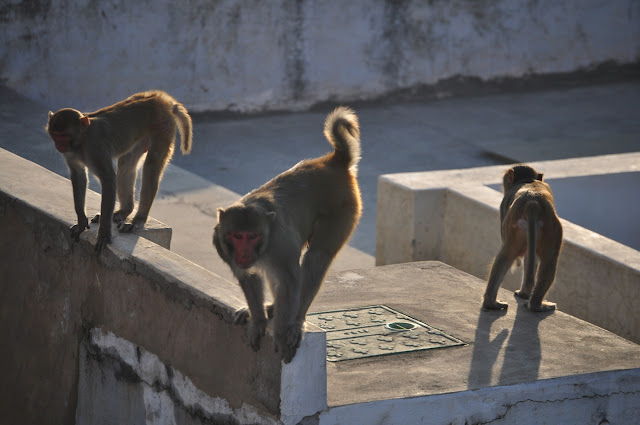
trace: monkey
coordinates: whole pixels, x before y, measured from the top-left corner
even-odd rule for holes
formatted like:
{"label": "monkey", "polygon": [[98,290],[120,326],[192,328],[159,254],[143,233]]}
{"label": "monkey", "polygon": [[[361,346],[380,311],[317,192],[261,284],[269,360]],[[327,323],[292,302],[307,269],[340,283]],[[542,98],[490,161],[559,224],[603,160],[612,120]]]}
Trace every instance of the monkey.
{"label": "monkey", "polygon": [[502,244],[492,266],[483,300],[483,310],[500,310],[509,308],[507,304],[497,300],[498,289],[506,273],[515,261],[523,257],[525,266],[521,287],[514,295],[529,301],[525,304],[532,312],[546,312],[555,310],[556,304],[543,300],[546,294],[554,282],[559,254],[561,250],[563,234],[562,226],[556,212],[551,188],[543,179],[543,175],[528,165],[521,164],[508,169],[503,175],[503,186],[504,196],[500,206],[501,236]]}
{"label": "monkey", "polygon": [[[149,91],[135,94],[115,104],[90,113],[84,113],[72,108],[61,109],[54,113],[49,111],[46,130],[54,142],[57,150],[62,153],[70,172],[77,223],[70,228],[72,239],[77,242],[81,233],[90,227],[85,210],[85,200],[88,181],[87,168],[99,179],[102,190],[100,213],[92,219],[91,223],[100,223],[95,250],[99,254],[104,247],[112,241],[111,221],[116,222],[120,233],[134,232],[145,225],[164,170],[173,155],[176,127],[180,132],[182,154],[190,154],[192,142],[192,121],[185,107],[164,91]],[[125,221],[134,209],[134,192],[140,158],[147,153],[142,168],[142,178],[139,207],[130,224]],[[120,208],[114,214],[116,195],[120,203]],[[112,163],[117,158],[117,174]]]}
{"label": "monkey", "polygon": [[[255,351],[259,351],[261,338],[265,333],[267,319],[273,318],[274,336],[274,349],[285,363],[289,363],[294,357],[302,337],[302,326],[309,308],[320,288],[328,268],[357,225],[362,211],[362,204],[357,177],[357,165],[360,159],[360,133],[358,119],[354,111],[346,107],[338,107],[325,118],[324,135],[335,150],[321,157],[304,160],[244,196],[230,207],[217,209],[218,222],[213,231],[213,244],[221,258],[229,265],[244,292],[248,307],[238,310],[234,317],[234,324],[247,324],[247,334],[250,346]],[[268,282],[274,301],[264,309],[263,280]]]}

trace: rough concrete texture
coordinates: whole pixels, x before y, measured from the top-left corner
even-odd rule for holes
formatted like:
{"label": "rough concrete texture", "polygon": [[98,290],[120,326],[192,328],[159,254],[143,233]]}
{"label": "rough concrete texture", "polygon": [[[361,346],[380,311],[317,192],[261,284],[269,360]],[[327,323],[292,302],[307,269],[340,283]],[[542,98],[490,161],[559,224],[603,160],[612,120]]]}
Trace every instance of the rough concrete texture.
{"label": "rough concrete texture", "polygon": [[[137,235],[117,235],[99,257],[94,252],[95,234],[84,231],[78,243],[72,243],[69,234],[71,193],[64,184],[48,185],[51,173],[3,150],[0,154],[0,254],[5,264],[0,270],[0,292],[3,302],[0,311],[0,339],[11,342],[0,346],[0,360],[6,371],[0,387],[0,415],[6,423],[73,424],[79,390],[79,344],[94,325],[109,331],[152,353],[191,381],[196,388],[211,397],[223,399],[234,412],[243,407],[266,417],[280,418],[281,406],[289,424],[299,417],[312,415],[327,402],[320,398],[298,407],[299,391],[316,396],[324,394],[325,375],[317,356],[303,353],[324,350],[324,334],[313,327],[306,329],[311,336],[300,348],[296,359],[284,368],[274,350],[270,329],[263,342],[263,349],[255,354],[248,345],[243,327],[232,325],[233,313],[244,304],[244,298],[238,286]],[[288,376],[297,376],[311,367],[306,380],[282,379]],[[281,382],[286,382],[287,388],[281,394]],[[129,402],[137,400],[133,391]]]}
{"label": "rough concrete texture", "polygon": [[0,10],[3,31],[0,36],[0,81],[23,94],[58,108],[71,106],[83,110],[105,106],[143,89],[165,89],[193,110],[223,110],[248,111],[303,108],[321,101],[352,101],[379,96],[398,89],[414,88],[461,75],[483,79],[574,71],[609,61],[624,63],[640,60],[640,5],[634,0],[601,1],[597,0],[507,0],[483,2],[460,0],[441,2],[408,1],[392,2],[360,0],[347,2],[260,2],[196,0],[185,6],[169,1],[141,1],[123,4],[118,0],[70,2],[42,1],[6,2]]}
{"label": "rough concrete texture", "polygon": [[337,273],[328,277],[322,291],[312,306],[314,312],[380,304],[384,304],[467,342],[467,346],[447,348],[329,363],[327,369],[329,411],[320,415],[320,424],[438,424],[465,423],[530,424],[635,423],[640,417],[640,346],[605,330],[559,311],[549,314],[532,313],[508,291],[501,289],[499,296],[510,301],[511,307],[505,312],[485,312],[480,309],[484,281],[441,263],[429,261],[394,265]]}
{"label": "rough concrete texture", "polygon": [[[424,260],[439,260],[486,280],[490,263],[500,248],[499,205],[503,195],[487,186],[499,184],[506,166],[494,166],[462,170],[386,175],[380,177],[377,230],[377,265]],[[636,313],[636,300],[640,299],[640,252],[563,219],[564,239],[555,283],[546,297],[556,303],[561,310],[595,324],[636,342],[640,342],[640,318]],[[563,179],[621,173],[637,173],[640,169],[640,153],[622,154],[530,163],[538,170],[545,173],[545,179],[559,181]],[[519,289],[522,278],[522,267],[505,277],[503,287],[512,290]],[[575,189],[586,198],[596,198],[593,185]],[[627,229],[633,229],[636,216],[626,216]],[[634,192],[634,186],[631,180],[626,192]],[[564,201],[560,198],[556,198],[556,203]]]}

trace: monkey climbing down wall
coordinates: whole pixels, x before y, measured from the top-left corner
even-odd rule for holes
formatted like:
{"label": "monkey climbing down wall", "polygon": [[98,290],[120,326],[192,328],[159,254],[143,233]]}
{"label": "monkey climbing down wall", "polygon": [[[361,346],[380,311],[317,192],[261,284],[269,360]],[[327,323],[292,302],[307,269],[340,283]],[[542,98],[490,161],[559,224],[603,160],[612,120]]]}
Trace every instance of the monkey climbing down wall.
{"label": "monkey climbing down wall", "polygon": [[[294,356],[302,338],[302,327],[307,311],[318,291],[332,261],[352,233],[360,217],[362,209],[360,192],[357,180],[357,167],[360,157],[359,127],[356,114],[348,108],[338,107],[325,118],[324,134],[335,150],[324,156],[303,161],[254,190],[226,209],[218,208],[218,223],[213,232],[213,243],[222,259],[227,263],[238,280],[247,300],[248,308],[236,312],[235,324],[247,324],[247,333],[250,345],[256,352],[260,347],[260,340],[265,333],[267,318],[274,318],[275,348],[285,363],[289,363]],[[275,301],[264,310],[263,278],[268,281]],[[306,247],[306,251],[300,261],[302,250]]]}

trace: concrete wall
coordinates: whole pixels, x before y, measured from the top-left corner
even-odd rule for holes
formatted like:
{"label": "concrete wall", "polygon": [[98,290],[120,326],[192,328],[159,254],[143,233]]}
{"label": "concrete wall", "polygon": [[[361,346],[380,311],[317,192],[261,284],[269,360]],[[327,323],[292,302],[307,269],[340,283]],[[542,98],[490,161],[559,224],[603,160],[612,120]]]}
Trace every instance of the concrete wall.
{"label": "concrete wall", "polygon": [[[219,423],[293,423],[326,407],[325,341],[323,332],[308,327],[305,339],[293,362],[284,367],[272,347],[271,329],[265,338],[262,349],[256,354],[249,348],[243,327],[231,324],[234,311],[246,304],[238,286],[137,235],[115,234],[111,245],[98,257],[93,253],[97,228],[84,232],[79,243],[71,243],[68,228],[75,221],[69,181],[0,149],[0,288],[0,362],[3,372],[0,388],[0,416],[5,423],[72,424],[87,417],[87,405],[94,415],[107,414],[114,409],[127,417],[121,423],[141,423],[136,418],[153,417],[157,404],[146,402],[161,397],[164,381],[152,378],[147,384],[158,393],[154,396],[146,393],[144,377],[171,372],[172,379],[186,382],[201,395],[194,400],[218,400],[205,406],[202,418]],[[189,408],[191,399],[175,399],[175,416],[161,416],[169,423]],[[102,388],[112,381],[129,390],[87,393],[87,388]],[[134,356],[119,355],[135,363],[118,362],[114,367],[113,353],[119,350]],[[99,207],[99,197],[94,193],[88,197],[88,211]],[[156,357],[156,362],[145,362],[147,352]],[[117,337],[126,342],[104,343]]]}
{"label": "concrete wall", "polygon": [[183,4],[166,0],[126,2],[118,0],[100,1],[33,0],[4,2],[0,7],[0,82],[55,109],[71,105],[84,110],[105,106],[138,91],[154,88],[167,90],[193,110],[250,111],[303,108],[321,101],[349,101],[376,97],[395,90],[429,85],[459,75],[488,79],[536,74],[569,72],[610,61],[625,63],[640,61],[640,3],[634,0],[602,0],[398,1],[369,0],[312,2],[286,1],[198,0]]}
{"label": "concrete wall", "polygon": [[[400,174],[381,176],[379,180],[376,246],[376,265],[425,260],[438,260],[486,280],[493,258],[500,248],[499,206],[503,194],[487,186],[498,185],[506,166],[493,166],[473,169]],[[640,342],[640,317],[636,313],[636,304],[640,297],[640,252],[568,221],[561,216],[564,232],[564,240],[555,283],[546,298],[557,303],[560,310],[602,327],[633,341]],[[640,153],[626,154],[532,163],[550,181],[588,178],[603,181],[608,180],[607,174],[632,173],[627,175],[637,175]],[[515,273],[507,274],[502,286],[512,291],[519,288],[522,278],[522,266]],[[623,221],[630,233],[635,233],[637,216],[629,215]],[[584,198],[595,197],[592,187],[585,187]],[[627,194],[636,190],[632,180],[628,178]]]}

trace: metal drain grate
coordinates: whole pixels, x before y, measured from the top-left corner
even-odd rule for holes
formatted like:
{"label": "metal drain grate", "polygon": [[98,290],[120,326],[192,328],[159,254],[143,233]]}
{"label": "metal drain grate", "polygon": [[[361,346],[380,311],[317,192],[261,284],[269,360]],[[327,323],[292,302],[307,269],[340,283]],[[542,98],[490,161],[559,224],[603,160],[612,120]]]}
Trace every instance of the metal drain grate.
{"label": "metal drain grate", "polygon": [[327,332],[327,361],[338,361],[416,351],[465,345],[463,341],[456,338],[400,312],[383,305],[315,313],[307,315],[307,320],[323,329]]}

